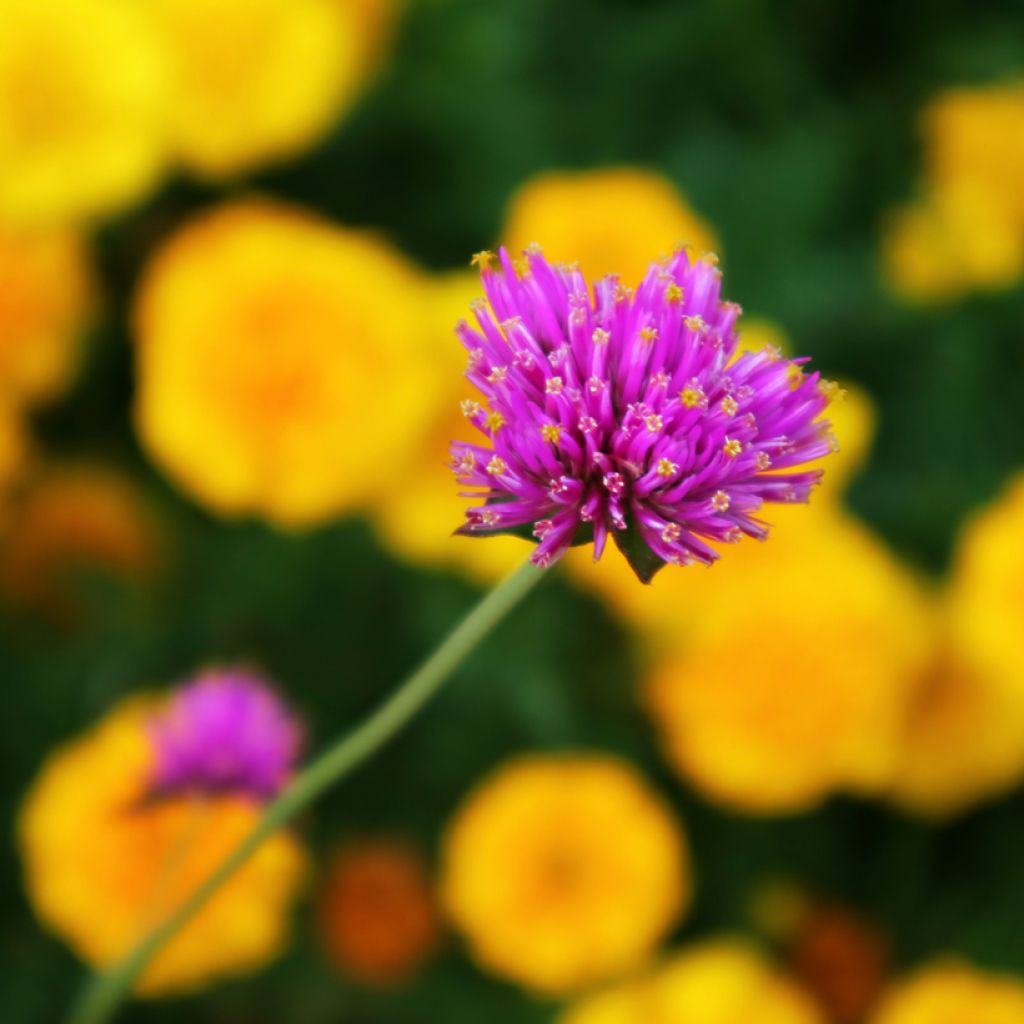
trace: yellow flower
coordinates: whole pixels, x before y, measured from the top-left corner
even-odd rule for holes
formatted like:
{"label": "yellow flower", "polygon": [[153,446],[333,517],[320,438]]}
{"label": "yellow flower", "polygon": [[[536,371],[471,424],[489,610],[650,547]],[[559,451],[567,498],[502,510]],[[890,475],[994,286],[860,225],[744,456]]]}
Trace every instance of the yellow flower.
{"label": "yellow flower", "polygon": [[752,947],[743,942],[720,940],[685,949],[643,978],[585,998],[560,1017],[560,1024],[724,1024],[823,1024],[825,1018],[807,995],[783,974],[774,968]]}
{"label": "yellow flower", "polygon": [[899,762],[891,785],[891,797],[901,806],[923,815],[943,818],[1007,790],[1024,778],[1024,656],[1020,648],[1021,625],[1024,621],[1024,559],[1021,555],[1020,530],[1024,515],[1024,475],[1011,482],[1005,494],[967,523],[958,545],[935,650],[929,669],[918,683],[907,715]]}
{"label": "yellow flower", "polygon": [[541,174],[526,182],[511,200],[501,238],[515,254],[532,243],[539,243],[549,259],[578,263],[588,279],[617,272],[627,285],[638,283],[646,271],[653,256],[670,253],[678,244],[689,243],[699,252],[716,248],[714,234],[704,220],[691,210],[672,182],[653,172],[627,167],[581,172],[552,172]]}
{"label": "yellow flower", "polygon": [[[908,695],[920,671],[932,636],[926,602],[915,583],[868,532],[835,513],[830,522],[775,542],[773,559],[739,567],[726,583],[708,587],[706,604],[674,605],[680,625],[656,664],[647,687],[648,702],[670,760],[683,775],[709,795],[737,809],[759,813],[793,812],[810,808],[836,789],[875,793],[885,785],[893,769]],[[718,568],[700,576],[709,581]]]}
{"label": "yellow flower", "polygon": [[0,0],[0,211],[0,217],[13,224],[47,224],[108,214],[139,198],[154,184],[167,159],[167,136],[164,114],[166,79],[163,54],[143,6],[129,0]]}
{"label": "yellow flower", "polygon": [[1009,790],[1024,777],[1024,686],[1008,686],[1004,680],[980,668],[949,642],[937,644],[932,664],[919,683],[908,706],[898,760],[890,787],[891,800],[902,808],[926,817],[945,818]]}
{"label": "yellow flower", "polygon": [[921,115],[926,157],[922,198],[894,212],[883,239],[882,259],[894,287],[909,298],[920,300],[951,299],[977,288],[1001,288],[1016,282],[1024,271],[1024,198],[1019,184],[1024,177],[1024,84],[1016,83],[1003,86],[955,89],[939,96]]}
{"label": "yellow flower", "polygon": [[382,241],[271,203],[250,201],[228,204],[187,225],[160,251],[146,273],[136,307],[138,393],[135,414],[140,437],[153,458],[188,492],[222,515],[259,514],[281,525],[308,525],[363,505],[393,479],[397,466],[423,429],[423,413],[430,405],[434,382],[420,344],[419,304],[423,287],[416,271]]}
{"label": "yellow flower", "polygon": [[870,1024],[949,1024],[961,1021],[973,1024],[1022,1024],[1024,1020],[1024,986],[1018,978],[981,972],[961,963],[949,962],[934,965],[897,984],[892,988],[870,1020]]}
{"label": "yellow flower", "polygon": [[[151,756],[145,728],[151,702],[135,699],[121,704],[92,730],[53,753],[31,788],[20,813],[18,836],[29,899],[39,918],[95,969],[109,966],[127,953],[138,940],[196,887],[249,831],[260,814],[259,807],[245,799],[227,796],[198,801],[182,798],[143,803]],[[139,993],[152,996],[194,990],[219,977],[256,970],[279,953],[287,941],[288,913],[305,869],[305,855],[293,835],[282,831],[266,841],[256,854],[156,956],[140,980]]]}
{"label": "yellow flower", "polygon": [[0,581],[8,597],[60,621],[73,620],[79,610],[73,575],[76,570],[99,570],[130,579],[140,579],[152,571],[160,555],[157,529],[148,507],[132,480],[113,468],[83,463],[50,467],[32,480],[12,506],[0,555]]}
{"label": "yellow flower", "polygon": [[91,305],[92,283],[86,248],[82,238],[68,231],[26,232],[1,231],[0,236],[0,389],[19,401],[37,401],[55,396],[68,384],[78,361],[80,334]]}
{"label": "yellow flower", "polygon": [[170,49],[176,84],[172,106],[173,129],[179,158],[195,173],[212,179],[235,175],[266,162],[296,155],[319,139],[354,98],[370,50],[376,45],[391,4],[378,2],[374,5],[333,0],[155,0],[150,4]]}
{"label": "yellow flower", "polygon": [[457,321],[468,316],[470,302],[479,295],[479,276],[460,272],[433,281],[420,309],[420,342],[436,370],[436,381],[429,390],[433,407],[425,416],[426,428],[410,442],[399,469],[373,509],[375,525],[383,542],[396,554],[417,564],[458,568],[481,583],[496,580],[523,561],[531,548],[519,537],[476,538],[452,535],[465,520],[465,499],[458,496],[459,487],[450,467],[449,445],[454,440],[479,441],[481,436],[466,420],[458,404],[471,392],[463,376],[467,354],[453,332]]}
{"label": "yellow flower", "polygon": [[1021,538],[1021,528],[1024,521],[1024,472],[1010,480],[1001,495],[987,507],[981,510],[964,526],[956,551],[950,587],[952,630],[966,653],[984,671],[1003,680],[1024,699],[1024,650],[1020,642],[1024,611],[1024,545]]}
{"label": "yellow flower", "polygon": [[894,288],[909,299],[923,301],[954,299],[974,289],[999,288],[1013,284],[1024,269],[1024,231],[1009,218],[1002,204],[983,187],[971,181],[944,187],[927,198],[894,211],[884,235],[882,255],[885,272]]}
{"label": "yellow flower", "polygon": [[976,88],[955,88],[941,95],[922,113],[921,125],[926,151],[926,172],[929,184],[938,189],[965,182],[976,183],[1002,204],[1018,228],[1024,229],[1024,197],[1020,183],[1024,175],[1024,81]]}
{"label": "yellow flower", "polygon": [[361,840],[339,848],[331,859],[319,902],[319,931],[326,954],[339,970],[370,986],[386,988],[405,984],[437,947],[440,936],[438,914],[426,865],[417,849],[403,842],[385,837]]}
{"label": "yellow flower", "polygon": [[690,903],[691,889],[687,850],[680,828],[666,807],[629,765],[608,756],[531,757],[511,761],[482,783],[457,812],[444,840],[442,900],[453,922],[467,938],[478,964],[541,993],[566,993],[636,968]]}

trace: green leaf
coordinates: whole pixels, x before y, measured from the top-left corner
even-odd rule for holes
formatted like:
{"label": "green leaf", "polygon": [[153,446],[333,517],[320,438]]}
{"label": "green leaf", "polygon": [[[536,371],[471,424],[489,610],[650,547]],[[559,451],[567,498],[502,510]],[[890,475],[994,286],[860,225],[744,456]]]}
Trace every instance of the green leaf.
{"label": "green leaf", "polygon": [[649,584],[660,569],[667,563],[656,554],[646,543],[635,525],[631,525],[625,530],[613,530],[612,534],[616,544],[639,579],[644,585]]}

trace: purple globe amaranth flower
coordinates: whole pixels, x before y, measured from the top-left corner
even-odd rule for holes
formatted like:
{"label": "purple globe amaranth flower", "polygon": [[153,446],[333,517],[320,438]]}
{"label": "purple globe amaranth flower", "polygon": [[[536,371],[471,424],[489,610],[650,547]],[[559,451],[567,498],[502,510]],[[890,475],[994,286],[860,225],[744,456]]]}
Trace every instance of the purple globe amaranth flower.
{"label": "purple globe amaranth flower", "polygon": [[149,729],[154,755],[152,790],[161,795],[186,791],[213,792],[242,791],[263,799],[272,796],[286,784],[302,747],[303,731],[264,676],[245,668],[210,669],[172,693],[163,709],[150,720]]}
{"label": "purple globe amaranth flower", "polygon": [[589,286],[579,269],[550,264],[535,245],[515,264],[503,248],[497,269],[489,252],[477,255],[486,297],[474,303],[475,327],[461,321],[456,332],[470,353],[467,375],[486,401],[463,401],[463,412],[491,444],[453,443],[451,465],[461,483],[477,489],[463,494],[483,500],[469,509],[461,534],[530,533],[539,540],[531,560],[544,567],[559,558],[571,544],[593,539],[595,561],[600,558],[610,532],[644,583],[665,563],[713,562],[720,555],[708,542],[736,542],[744,535],[764,539],[768,526],[755,516],[765,502],[805,502],[821,471],[798,468],[836,448],[828,422],[818,419],[837,387],[802,371],[803,359],[785,360],[775,348],[737,353],[739,306],[719,300],[721,274],[712,255],[693,260],[684,249],[652,265],[635,292],[610,275]]}

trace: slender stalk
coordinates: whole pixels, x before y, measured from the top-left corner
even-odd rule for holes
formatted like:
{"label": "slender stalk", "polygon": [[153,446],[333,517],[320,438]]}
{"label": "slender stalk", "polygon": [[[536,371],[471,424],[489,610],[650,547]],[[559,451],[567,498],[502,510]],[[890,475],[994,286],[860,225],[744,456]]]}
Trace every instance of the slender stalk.
{"label": "slender stalk", "polygon": [[374,713],[321,754],[269,805],[250,833],[200,887],[107,973],[92,978],[65,1020],[69,1024],[103,1024],[111,1019],[151,959],[255,852],[262,842],[336,782],[345,777],[387,743],[419,711],[460,664],[541,578],[544,571],[527,562],[490,591],[429,657]]}

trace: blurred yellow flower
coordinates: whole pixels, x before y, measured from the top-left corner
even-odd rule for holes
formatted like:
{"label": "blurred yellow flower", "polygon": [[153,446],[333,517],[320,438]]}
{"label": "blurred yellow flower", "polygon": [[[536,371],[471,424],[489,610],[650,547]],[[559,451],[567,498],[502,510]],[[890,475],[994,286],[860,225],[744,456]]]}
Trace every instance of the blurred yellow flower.
{"label": "blurred yellow flower", "polygon": [[459,810],[448,829],[443,848],[442,901],[453,922],[467,938],[480,966],[545,994],[563,994],[637,968],[690,903],[692,885],[687,850],[680,827],[666,807],[630,765],[609,756],[587,756],[528,756],[509,762],[481,784]]}
{"label": "blurred yellow flower", "polygon": [[438,946],[440,935],[438,915],[427,867],[417,849],[404,842],[384,836],[352,842],[338,849],[331,858],[318,903],[319,931],[325,952],[336,969],[368,985],[387,988],[406,984]]}
{"label": "blurred yellow flower", "polygon": [[189,169],[203,177],[220,178],[238,174],[263,163],[296,155],[324,134],[340,111],[353,100],[368,53],[392,4],[328,0],[155,0],[150,5],[169,48],[175,80],[171,114],[177,154]]}
{"label": "blurred yellow flower", "polygon": [[0,390],[20,401],[35,401],[53,397],[67,385],[77,365],[81,332],[91,305],[93,286],[85,243],[81,237],[69,231],[23,232],[0,231]]}
{"label": "blurred yellow flower", "polygon": [[896,767],[890,787],[890,797],[896,805],[920,816],[942,818],[957,814],[986,799],[1002,794],[1024,777],[1024,687],[1014,687],[975,664],[948,642],[937,645],[931,666],[923,676],[910,700]]}
{"label": "blurred yellow flower", "polygon": [[1024,983],[1015,977],[985,973],[958,962],[934,964],[892,987],[877,1010],[869,1019],[871,1024],[950,1024],[962,1022],[973,1024],[1024,1024]]}
{"label": "blurred yellow flower", "polygon": [[0,583],[7,597],[59,621],[73,620],[79,610],[73,577],[76,570],[98,570],[132,580],[142,578],[153,570],[160,555],[156,524],[143,496],[131,479],[114,468],[86,463],[47,467],[31,480],[12,505],[6,532],[0,540]]}
{"label": "blurred yellow flower", "polygon": [[135,308],[138,388],[135,415],[140,436],[149,453],[184,489],[218,513],[231,516],[255,513],[287,527],[311,524],[364,505],[393,479],[411,445],[422,433],[436,384],[422,346],[419,308],[424,286],[414,268],[382,241],[268,202],[242,201],[221,207],[183,227],[158,253],[145,275]]}
{"label": "blurred yellow flower", "polygon": [[1024,521],[1024,472],[1011,479],[1000,496],[973,516],[963,528],[956,551],[950,589],[951,629],[968,657],[976,662],[983,671],[1000,679],[1024,700],[1024,646],[1020,643],[1024,622],[1024,545],[1021,540]]}
{"label": "blurred yellow flower", "polygon": [[167,135],[164,111],[167,85],[163,52],[142,5],[129,0],[0,0],[0,201],[0,216],[7,224],[52,224],[108,214],[137,199],[154,184],[167,159]]}
{"label": "blurred yellow flower", "polygon": [[1009,218],[1001,200],[976,182],[963,182],[946,186],[925,198],[898,209],[891,216],[883,238],[882,256],[885,271],[894,288],[908,298],[921,301],[953,299],[974,289],[999,288],[1012,284],[1024,269],[1024,231]]}
{"label": "blurred yellow flower", "polygon": [[531,243],[539,243],[550,260],[577,262],[588,279],[617,272],[627,284],[635,284],[643,277],[653,256],[671,252],[679,243],[689,243],[699,252],[716,248],[715,236],[708,224],[687,206],[686,200],[670,181],[656,173],[636,168],[623,167],[579,172],[545,172],[527,181],[511,199],[501,239],[515,255]]}
{"label": "blurred yellow flower", "polygon": [[926,152],[928,182],[936,189],[967,181],[976,183],[1004,204],[1006,211],[1019,228],[1024,228],[1024,191],[1020,188],[1024,174],[1024,82],[1019,81],[976,88],[967,87],[952,89],[938,97],[923,113],[921,123]]}
{"label": "blurred yellow flower", "polygon": [[869,532],[835,513],[827,524],[774,542],[774,557],[731,574],[731,590],[709,591],[705,605],[676,606],[678,639],[658,659],[646,689],[648,703],[668,755],[679,771],[708,795],[738,809],[758,813],[794,812],[812,807],[835,789],[875,792],[883,788],[893,769],[907,700],[928,651],[931,635],[927,603],[916,583]]}
{"label": "blurred yellow flower", "polygon": [[[113,964],[205,878],[249,831],[260,814],[259,805],[232,795],[199,800],[180,798],[143,802],[152,757],[145,727],[151,703],[137,699],[124,702],[90,731],[53,753],[27,794],[20,814],[18,836],[29,899],[37,915],[95,969]],[[289,910],[305,870],[305,853],[290,832],[280,832],[271,837],[190,922],[154,957],[138,985],[140,994],[154,996],[197,989],[216,978],[256,970],[280,952],[287,940]]]}
{"label": "blurred yellow flower", "polygon": [[453,531],[463,523],[465,505],[450,467],[449,445],[454,440],[474,440],[480,436],[461,413],[459,404],[471,391],[463,376],[467,354],[454,335],[455,322],[468,316],[470,302],[480,294],[479,276],[467,273],[457,273],[435,279],[428,288],[420,312],[420,344],[436,369],[436,382],[428,395],[434,406],[425,417],[426,428],[409,441],[404,460],[374,507],[374,521],[383,542],[395,553],[415,563],[458,568],[483,583],[496,580],[526,559],[531,547],[517,537],[478,538],[454,535]]}
{"label": "blurred yellow flower", "polygon": [[951,299],[977,288],[1000,288],[1016,282],[1024,271],[1024,195],[1019,183],[1024,179],[1024,83],[953,89],[937,97],[920,116],[925,151],[924,184],[921,198],[894,212],[883,237],[882,259],[894,288],[913,300]]}
{"label": "blurred yellow flower", "polygon": [[680,952],[645,977],[585,998],[560,1017],[560,1024],[696,1024],[824,1024],[824,1017],[807,995],[780,971],[774,968],[752,947],[741,941],[720,940],[695,946]]}
{"label": "blurred yellow flower", "polygon": [[964,527],[954,557],[954,569],[947,588],[944,613],[930,666],[918,684],[908,711],[899,761],[890,794],[898,805],[925,816],[946,817],[1007,790],[1024,778],[1024,657],[1020,642],[1024,620],[1024,555],[1019,538],[1024,517],[1024,474],[1012,479],[1003,495],[975,515]]}

